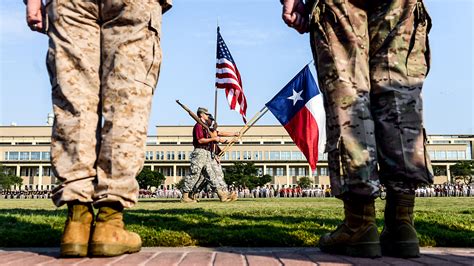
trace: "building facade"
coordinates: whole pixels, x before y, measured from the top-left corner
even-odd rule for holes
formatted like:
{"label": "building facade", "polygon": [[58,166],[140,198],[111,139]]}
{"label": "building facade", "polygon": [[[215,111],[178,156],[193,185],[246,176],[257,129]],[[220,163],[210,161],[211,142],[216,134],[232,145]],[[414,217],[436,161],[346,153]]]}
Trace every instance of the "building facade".
{"label": "building facade", "polygon": [[[304,156],[295,145],[283,127],[275,125],[258,125],[252,127],[221,159],[224,168],[237,161],[246,162],[253,162],[258,169],[260,174],[267,174],[273,177],[271,184],[280,187],[284,185],[295,185],[300,177],[306,176],[310,178],[315,185],[324,186],[329,185],[327,162],[327,154],[319,154],[320,160],[316,171],[312,172]],[[0,164],[9,172],[21,177],[23,181],[22,189],[51,189],[57,182],[50,164],[50,142],[51,126],[0,126]],[[150,135],[147,140],[145,167],[163,173],[166,178],[164,186],[171,187],[189,173],[189,156],[193,149],[192,142],[192,126],[156,126],[156,135]],[[462,160],[472,160],[474,153],[473,149],[474,141],[474,135],[429,135],[427,146],[435,173],[435,184],[440,184],[452,181],[450,174],[450,166]],[[224,131],[235,132],[240,130],[241,126],[221,126],[220,130]]]}

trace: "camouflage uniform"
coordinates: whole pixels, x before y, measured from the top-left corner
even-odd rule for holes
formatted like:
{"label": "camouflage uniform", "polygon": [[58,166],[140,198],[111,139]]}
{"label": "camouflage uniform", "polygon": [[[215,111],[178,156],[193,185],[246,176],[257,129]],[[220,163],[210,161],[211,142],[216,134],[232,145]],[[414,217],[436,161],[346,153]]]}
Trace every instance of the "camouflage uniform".
{"label": "camouflage uniform", "polygon": [[210,151],[205,149],[197,148],[191,153],[190,159],[191,163],[191,171],[190,175],[186,176],[184,184],[183,192],[188,193],[192,191],[201,176],[204,175],[209,179],[211,187],[216,190],[226,190],[227,186],[223,178],[223,174],[221,166],[217,162],[212,156]]}
{"label": "camouflage uniform", "polygon": [[130,207],[137,202],[138,192],[138,185],[135,177],[143,167],[148,121],[153,92],[157,82],[161,61],[160,33],[162,12],[170,8],[171,0],[157,1],[93,0],[89,1],[75,0],[62,1],[51,0],[46,3],[49,43],[47,65],[52,85],[52,98],[55,117],[52,135],[52,163],[55,174],[62,182],[54,191],[53,201],[58,206],[70,201],[78,200],[82,202],[119,202],[125,207]]}
{"label": "camouflage uniform", "polygon": [[421,0],[387,0],[379,1],[357,0],[323,0],[312,3],[310,27],[311,41],[320,87],[324,95],[327,118],[327,147],[332,193],[339,197],[345,193],[369,197],[378,197],[380,181],[389,189],[401,192],[411,190],[419,183],[432,183],[432,171],[425,147],[426,138],[422,124],[422,104],[421,93],[423,82],[429,70],[430,56],[427,35],[431,26],[431,21]]}

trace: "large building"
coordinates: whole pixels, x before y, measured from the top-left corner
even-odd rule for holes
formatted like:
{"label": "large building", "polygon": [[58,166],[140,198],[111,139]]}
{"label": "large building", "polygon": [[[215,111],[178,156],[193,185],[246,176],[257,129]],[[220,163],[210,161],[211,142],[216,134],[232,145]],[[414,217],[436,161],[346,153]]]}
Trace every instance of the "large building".
{"label": "large building", "polygon": [[[252,127],[222,158],[223,167],[231,165],[236,161],[247,162],[253,162],[258,167],[260,174],[267,174],[273,177],[271,184],[278,186],[287,185],[295,185],[299,177],[308,176],[318,185],[329,185],[327,162],[327,154],[320,154],[317,171],[312,172],[302,153],[297,148],[283,127],[274,125],[261,126],[257,125]],[[7,170],[23,179],[23,188],[36,189],[50,189],[58,182],[51,169],[50,160],[50,142],[51,126],[0,126],[0,162]],[[192,126],[156,126],[156,134],[148,137],[145,155],[146,159],[145,166],[162,173],[167,177],[164,186],[171,187],[189,172],[189,155],[193,149],[192,142]],[[471,160],[474,156],[473,146],[474,142],[474,135],[430,135],[428,139],[427,147],[435,171],[435,183],[452,182],[449,169],[451,165],[463,160]],[[240,130],[240,126],[221,126],[219,130],[234,132]]]}

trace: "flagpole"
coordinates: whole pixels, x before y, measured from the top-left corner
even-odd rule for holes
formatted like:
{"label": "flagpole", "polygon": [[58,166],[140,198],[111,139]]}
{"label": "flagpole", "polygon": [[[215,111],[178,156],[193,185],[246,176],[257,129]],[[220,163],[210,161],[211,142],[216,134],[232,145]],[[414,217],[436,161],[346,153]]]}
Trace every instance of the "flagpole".
{"label": "flagpole", "polygon": [[[214,106],[215,104],[214,113],[214,118],[217,123],[217,111],[218,105],[217,107],[218,103],[217,101],[218,97],[218,89],[216,83],[215,84],[215,97]],[[217,17],[217,34],[219,31],[219,17]],[[218,44],[216,44],[216,52],[218,48],[217,47]]]}
{"label": "flagpole", "polygon": [[234,145],[236,141],[240,139],[260,118],[268,111],[268,109],[265,105],[259,112],[252,117],[252,119],[248,121],[246,125],[240,129],[239,134],[239,135],[233,138],[227,145],[219,154],[218,156],[221,157]]}

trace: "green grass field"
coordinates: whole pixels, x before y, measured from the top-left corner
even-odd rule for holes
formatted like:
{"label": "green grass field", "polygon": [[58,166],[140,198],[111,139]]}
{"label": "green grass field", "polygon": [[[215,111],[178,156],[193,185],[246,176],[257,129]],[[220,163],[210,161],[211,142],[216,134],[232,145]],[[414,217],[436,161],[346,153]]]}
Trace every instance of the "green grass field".
{"label": "green grass field", "polygon": [[[288,199],[245,199],[232,203],[221,203],[215,200],[202,201],[196,204],[183,204],[176,200],[143,200],[134,208],[125,212],[126,227],[142,236],[144,246],[238,246],[242,247],[259,246],[269,247],[282,246],[316,246],[320,235],[333,230],[341,220],[343,215],[342,202],[333,198],[292,198]],[[50,200],[0,200],[0,247],[35,247],[58,246],[66,214],[66,207],[56,209]],[[417,198],[415,210],[415,223],[422,246],[453,247],[474,247],[474,197],[472,198]],[[385,202],[377,199],[377,223],[381,232],[383,225],[383,209]]]}

